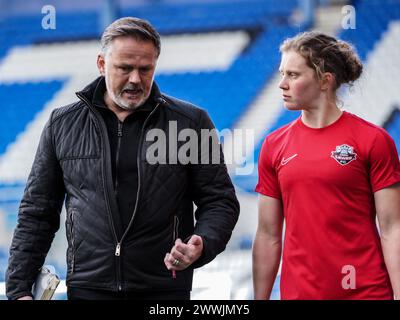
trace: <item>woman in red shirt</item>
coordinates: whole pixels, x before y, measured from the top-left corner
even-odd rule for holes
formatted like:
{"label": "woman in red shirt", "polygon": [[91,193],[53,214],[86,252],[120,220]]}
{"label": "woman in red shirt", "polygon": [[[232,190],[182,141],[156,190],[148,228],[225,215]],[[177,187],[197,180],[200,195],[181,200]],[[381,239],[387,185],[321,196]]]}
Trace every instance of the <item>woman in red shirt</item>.
{"label": "woman in red shirt", "polygon": [[[255,300],[269,298],[278,269],[283,248],[281,280],[281,299],[387,299],[400,298],[400,167],[398,155],[394,142],[385,130],[339,108],[336,93],[341,84],[351,84],[360,77],[363,67],[353,48],[347,43],[322,33],[306,32],[283,42],[280,49],[282,54],[280,69],[282,79],[279,86],[282,90],[285,107],[290,110],[302,110],[301,117],[267,136],[263,144],[259,160],[259,179],[256,189],[259,194],[259,221],[253,249],[253,275]],[[282,230],[285,221],[284,241],[282,243]],[[376,215],[379,222],[380,234],[376,224]]]}

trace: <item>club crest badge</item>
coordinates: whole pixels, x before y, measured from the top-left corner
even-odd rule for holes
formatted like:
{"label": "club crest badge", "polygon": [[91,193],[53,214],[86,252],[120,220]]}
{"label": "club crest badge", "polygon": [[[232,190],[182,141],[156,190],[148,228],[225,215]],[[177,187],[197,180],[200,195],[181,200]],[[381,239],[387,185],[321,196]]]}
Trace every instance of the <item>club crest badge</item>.
{"label": "club crest badge", "polygon": [[346,144],[342,144],[343,145],[337,146],[336,147],[335,151],[331,151],[331,157],[336,160],[339,164],[343,165],[343,166],[348,164],[352,161],[356,159],[357,159],[357,155],[354,151],[354,148]]}

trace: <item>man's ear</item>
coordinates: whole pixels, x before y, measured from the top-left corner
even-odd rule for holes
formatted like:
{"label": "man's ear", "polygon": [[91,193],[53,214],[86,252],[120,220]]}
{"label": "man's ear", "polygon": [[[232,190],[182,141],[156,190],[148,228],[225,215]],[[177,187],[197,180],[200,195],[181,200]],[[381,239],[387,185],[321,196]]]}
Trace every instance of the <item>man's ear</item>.
{"label": "man's ear", "polygon": [[101,75],[104,76],[105,76],[105,59],[103,54],[101,52],[99,55],[98,53],[97,60],[97,66]]}
{"label": "man's ear", "polygon": [[335,80],[336,82],[335,76],[334,74],[329,72],[325,72],[322,76],[321,81],[321,90],[325,90],[324,91],[335,87]]}

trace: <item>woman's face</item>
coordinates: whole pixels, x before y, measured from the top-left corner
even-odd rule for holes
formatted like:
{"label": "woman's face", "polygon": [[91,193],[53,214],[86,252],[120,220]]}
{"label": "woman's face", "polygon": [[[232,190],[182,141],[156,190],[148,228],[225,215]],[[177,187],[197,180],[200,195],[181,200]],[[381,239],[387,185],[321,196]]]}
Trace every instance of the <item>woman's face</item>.
{"label": "woman's face", "polygon": [[281,89],[285,107],[290,110],[309,110],[318,108],[320,104],[322,90],[320,81],[317,78],[315,71],[307,65],[305,58],[295,51],[287,51],[282,54],[281,62],[279,70],[282,76],[282,78],[279,84],[279,88]]}

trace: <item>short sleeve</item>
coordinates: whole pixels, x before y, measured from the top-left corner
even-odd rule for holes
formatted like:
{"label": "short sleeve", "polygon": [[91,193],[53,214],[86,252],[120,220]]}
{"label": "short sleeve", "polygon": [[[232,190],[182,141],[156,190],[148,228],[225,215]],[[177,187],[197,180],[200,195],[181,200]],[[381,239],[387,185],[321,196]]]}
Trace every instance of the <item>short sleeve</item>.
{"label": "short sleeve", "polygon": [[387,132],[382,129],[378,132],[370,153],[370,182],[374,193],[379,190],[390,186],[400,181],[400,167],[399,156],[394,142]]}
{"label": "short sleeve", "polygon": [[276,171],[272,161],[272,151],[268,143],[268,136],[263,143],[259,157],[258,164],[258,182],[255,191],[261,194],[275,198],[281,199],[281,194],[280,190]]}

